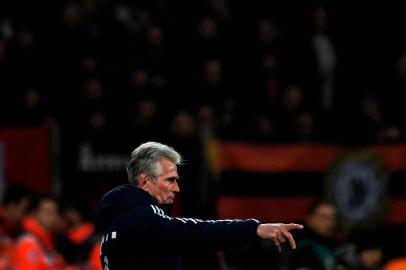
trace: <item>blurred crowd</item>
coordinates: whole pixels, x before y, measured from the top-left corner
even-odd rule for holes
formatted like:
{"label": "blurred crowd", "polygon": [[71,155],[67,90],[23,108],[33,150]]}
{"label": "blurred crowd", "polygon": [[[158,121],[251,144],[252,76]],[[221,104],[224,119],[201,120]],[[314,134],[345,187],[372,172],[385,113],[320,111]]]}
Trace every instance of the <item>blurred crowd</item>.
{"label": "blurred crowd", "polygon": [[27,269],[44,269],[55,270],[60,269],[79,270],[102,270],[99,259],[100,240],[96,233],[94,224],[83,216],[80,206],[58,200],[46,194],[34,194],[24,186],[17,185],[7,187],[0,210],[0,269],[4,270]]}
{"label": "blurred crowd", "polygon": [[[112,135],[147,137],[175,128],[189,134],[196,128],[212,128],[217,136],[225,139],[276,142],[308,141],[353,143],[398,142],[403,138],[404,122],[401,118],[404,108],[402,104],[406,74],[406,55],[400,35],[401,21],[381,20],[383,26],[391,27],[393,34],[384,36],[387,42],[397,41],[395,46],[382,48],[373,31],[374,23],[368,12],[363,15],[369,27],[354,19],[360,9],[351,6],[353,13],[349,13],[346,5],[330,1],[294,2],[254,1],[248,5],[225,0],[219,1],[209,0],[190,3],[186,1],[132,1],[86,0],[34,3],[22,0],[2,3],[0,17],[1,125],[36,125],[53,118],[65,133],[73,135],[78,128],[92,132],[103,129],[109,130]],[[383,56],[377,56],[371,65],[365,58],[379,49],[386,49]]]}
{"label": "blurred crowd", "polygon": [[231,253],[227,256],[231,265],[236,265],[236,269],[264,269],[264,264],[271,269],[282,269],[311,270],[320,269],[327,270],[331,269],[338,270],[397,270],[404,269],[406,241],[405,235],[399,229],[389,232],[383,227],[371,227],[366,230],[355,230],[345,233],[340,226],[336,207],[330,202],[323,200],[315,200],[310,206],[303,221],[305,228],[295,234],[297,249],[293,251],[289,251],[276,255],[275,248],[270,242],[262,241],[257,247],[247,254],[250,258],[246,260],[247,250]]}
{"label": "blurred crowd", "polygon": [[[63,184],[69,203],[47,196],[34,196],[22,187],[6,189],[0,214],[0,269],[10,269],[7,265],[13,264],[22,269],[34,269],[29,263],[46,264],[43,269],[98,269],[98,237],[91,218],[91,210],[78,207],[82,201],[73,204],[70,198],[77,196],[77,187],[81,180],[73,171],[78,169],[89,182],[81,183],[83,194],[96,198],[109,186],[97,187],[92,180],[92,172],[120,171],[127,163],[127,156],[97,156],[98,151],[129,153],[135,145],[148,140],[162,140],[174,146],[191,161],[182,175],[197,182],[185,182],[182,213],[206,217],[214,214],[211,208],[200,207],[210,205],[210,185],[207,173],[207,146],[213,138],[237,141],[274,143],[289,142],[311,142],[352,144],[395,143],[404,141],[405,123],[403,119],[406,81],[406,43],[401,36],[404,23],[399,13],[384,14],[387,10],[372,6],[373,12],[336,1],[254,1],[246,2],[221,0],[188,1],[184,0],[118,0],[25,1],[18,0],[0,2],[0,127],[17,127],[50,126],[57,135],[57,148]],[[366,270],[383,269],[388,270],[405,269],[405,247],[398,247],[395,253],[388,242],[378,238],[380,231],[336,240],[334,207],[328,203],[314,206],[309,212],[306,229],[299,237],[298,252],[273,258],[279,269],[343,269]],[[215,261],[215,267],[201,263],[201,269],[255,269],[241,256],[226,253],[206,258],[208,262]],[[269,258],[269,243],[260,243],[253,256],[257,263]],[[192,258],[185,267],[199,269]],[[375,20],[374,11],[389,19]],[[384,33],[378,31],[379,26],[392,29]],[[26,253],[32,247],[37,253]]]}

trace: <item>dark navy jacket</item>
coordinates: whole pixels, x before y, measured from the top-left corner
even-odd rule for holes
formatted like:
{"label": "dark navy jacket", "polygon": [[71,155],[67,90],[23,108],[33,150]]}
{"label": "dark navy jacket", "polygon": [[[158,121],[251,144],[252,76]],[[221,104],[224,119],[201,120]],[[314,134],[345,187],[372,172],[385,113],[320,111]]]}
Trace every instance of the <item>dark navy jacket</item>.
{"label": "dark navy jacket", "polygon": [[256,231],[259,222],[253,219],[245,220],[205,220],[186,218],[174,218],[167,216],[157,203],[155,199],[143,190],[133,185],[123,185],[113,189],[104,195],[97,210],[96,222],[103,232],[101,251],[101,260],[104,269],[115,270],[142,270],[146,269],[157,270],[182,270],[179,256],[188,251],[197,252],[201,250],[211,251],[233,247],[239,247],[254,243],[257,238]]}

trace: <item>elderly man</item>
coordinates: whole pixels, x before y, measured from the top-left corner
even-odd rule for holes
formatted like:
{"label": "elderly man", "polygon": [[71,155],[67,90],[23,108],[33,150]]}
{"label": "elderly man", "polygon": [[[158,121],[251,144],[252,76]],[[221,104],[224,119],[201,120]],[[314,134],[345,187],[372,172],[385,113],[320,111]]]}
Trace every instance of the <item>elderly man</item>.
{"label": "elderly man", "polygon": [[182,269],[180,255],[187,251],[217,250],[234,247],[240,247],[254,243],[257,238],[271,239],[280,250],[283,242],[289,241],[291,247],[295,249],[295,241],[289,231],[293,229],[301,229],[303,225],[295,224],[267,223],[262,224],[258,221],[253,219],[241,220],[204,220],[188,218],[173,218],[169,216],[162,210],[162,206],[173,203],[176,195],[180,190],[178,184],[179,176],[176,167],[182,163],[181,155],[169,146],[155,142],[149,142],[141,145],[133,151],[127,169],[130,184],[117,187],[108,192],[101,200],[97,213],[97,223],[104,232],[102,240],[101,259],[104,269],[116,270],[125,269],[152,269],[156,270],[167,269]]}

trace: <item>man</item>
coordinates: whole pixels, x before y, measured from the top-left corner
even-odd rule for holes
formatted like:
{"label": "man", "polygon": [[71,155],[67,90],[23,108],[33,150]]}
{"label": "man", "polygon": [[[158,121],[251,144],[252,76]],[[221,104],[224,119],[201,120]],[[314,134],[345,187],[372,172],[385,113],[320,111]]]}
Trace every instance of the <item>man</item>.
{"label": "man", "polygon": [[177,166],[183,163],[180,154],[170,147],[156,142],[149,142],[141,145],[132,152],[127,171],[130,184],[117,187],[108,192],[102,199],[97,211],[97,223],[104,232],[101,243],[101,259],[104,269],[114,270],[149,269],[159,270],[164,269],[182,269],[179,256],[186,251],[218,250],[233,247],[240,247],[253,243],[259,237],[263,239],[271,239],[280,251],[282,243],[288,240],[292,248],[295,248],[295,242],[289,230],[300,229],[304,226],[297,224],[261,224],[256,220],[252,219],[244,220],[205,220],[186,218],[173,218],[166,215],[161,207],[174,202],[176,194],[179,192]]}
{"label": "man", "polygon": [[85,212],[83,206],[78,203],[73,203],[71,202],[64,205],[62,215],[66,228],[64,234],[59,240],[58,250],[62,253],[67,261],[76,265],[80,265],[87,270],[102,270],[99,257],[100,249],[100,241],[98,236],[95,232],[95,227],[93,223],[86,220],[85,217]]}
{"label": "man", "polygon": [[66,269],[66,264],[64,258],[56,250],[54,246],[53,232],[55,231],[58,225],[59,214],[57,202],[49,196],[39,196],[33,203],[31,215],[23,220],[23,227],[26,233],[21,236],[18,240],[14,252],[14,264],[16,270],[34,269],[37,270],[62,270]]}
{"label": "man", "polygon": [[305,219],[306,229],[300,232],[297,236],[298,247],[292,259],[292,268],[325,269],[325,270],[334,269],[337,265],[335,254],[335,250],[337,246],[337,242],[335,238],[337,226],[336,207],[331,203],[327,201],[315,201],[309,208]]}
{"label": "man", "polygon": [[30,190],[22,185],[16,184],[8,187],[5,193],[3,202],[0,207],[0,235],[5,234],[12,238],[16,238],[21,232],[21,221],[26,213],[28,209],[30,200]]}
{"label": "man", "polygon": [[30,200],[30,191],[25,186],[19,185],[12,185],[7,188],[4,197],[4,199],[0,207],[0,269],[12,269],[12,255],[14,248],[16,239],[21,232],[21,222],[28,209]]}

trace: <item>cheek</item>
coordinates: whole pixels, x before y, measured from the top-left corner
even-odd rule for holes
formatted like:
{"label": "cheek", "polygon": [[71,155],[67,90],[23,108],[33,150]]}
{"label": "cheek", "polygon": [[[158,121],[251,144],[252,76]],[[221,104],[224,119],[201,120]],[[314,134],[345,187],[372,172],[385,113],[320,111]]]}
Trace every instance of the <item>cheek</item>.
{"label": "cheek", "polygon": [[170,190],[170,186],[168,186],[163,184],[159,186],[159,189],[161,193],[168,193]]}

